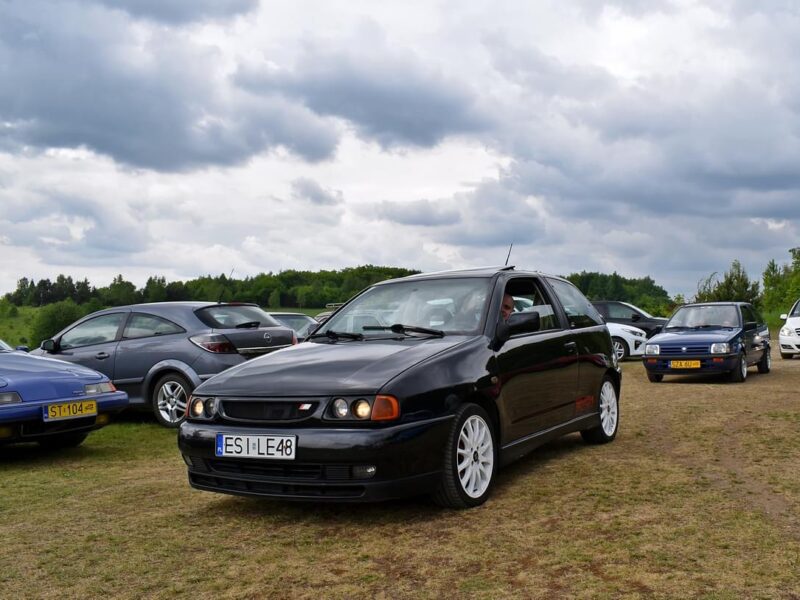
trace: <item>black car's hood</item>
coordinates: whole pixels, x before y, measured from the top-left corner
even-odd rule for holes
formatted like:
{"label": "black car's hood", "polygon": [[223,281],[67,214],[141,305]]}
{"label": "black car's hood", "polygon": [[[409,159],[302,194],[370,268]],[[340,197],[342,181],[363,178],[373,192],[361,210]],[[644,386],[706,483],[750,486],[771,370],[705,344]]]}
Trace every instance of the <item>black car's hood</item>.
{"label": "black car's hood", "polygon": [[342,341],[335,343],[306,342],[239,365],[220,373],[197,388],[194,394],[209,394],[225,396],[258,396],[262,397],[291,396],[314,396],[338,394],[374,394],[393,378],[417,363],[471,339],[464,336],[448,336],[443,338],[414,339],[409,337],[402,340]]}
{"label": "black car's hood", "polygon": [[718,328],[712,329],[708,328],[706,329],[689,329],[664,332],[660,333],[648,340],[648,343],[655,344],[665,344],[710,343],[728,342],[740,332],[740,328]]}

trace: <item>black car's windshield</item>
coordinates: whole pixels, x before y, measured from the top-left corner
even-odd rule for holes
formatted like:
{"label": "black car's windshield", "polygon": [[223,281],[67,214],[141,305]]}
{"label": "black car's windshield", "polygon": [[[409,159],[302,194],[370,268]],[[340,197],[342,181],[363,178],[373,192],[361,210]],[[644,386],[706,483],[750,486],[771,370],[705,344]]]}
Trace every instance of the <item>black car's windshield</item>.
{"label": "black car's windshield", "polygon": [[407,332],[414,328],[422,328],[447,333],[476,334],[479,330],[486,311],[491,280],[483,278],[443,278],[441,279],[402,281],[373,287],[362,294],[328,320],[316,333],[324,333],[329,330],[338,332],[364,334],[366,339],[372,336],[385,337],[392,325],[402,325]]}
{"label": "black car's windshield", "polygon": [[204,307],[196,311],[198,318],[206,325],[212,328],[233,329],[239,327],[246,327],[271,326],[279,326],[279,323],[259,307],[250,305],[232,305],[221,304]]}
{"label": "black car's windshield", "polygon": [[13,348],[7,344],[7,343],[2,340],[0,340],[0,352],[9,352],[13,351]]}
{"label": "black car's windshield", "polygon": [[739,313],[735,305],[697,305],[695,306],[687,306],[679,308],[666,325],[665,329],[689,328],[693,329],[721,327],[740,327]]}

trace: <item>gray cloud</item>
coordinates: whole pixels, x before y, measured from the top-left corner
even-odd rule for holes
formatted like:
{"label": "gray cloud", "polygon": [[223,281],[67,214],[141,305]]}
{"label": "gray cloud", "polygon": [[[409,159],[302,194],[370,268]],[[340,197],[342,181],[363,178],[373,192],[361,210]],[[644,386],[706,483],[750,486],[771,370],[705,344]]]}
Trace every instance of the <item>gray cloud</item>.
{"label": "gray cloud", "polygon": [[395,202],[383,201],[375,206],[375,214],[380,218],[402,225],[414,225],[426,227],[434,227],[454,224],[460,221],[460,213],[451,202],[437,202],[424,199],[407,202]]}
{"label": "gray cloud", "polygon": [[292,189],[292,194],[295,199],[307,201],[315,205],[322,206],[332,206],[342,204],[343,200],[342,192],[338,190],[329,190],[324,188],[317,182],[308,178],[298,178],[293,181],[291,185]]}
{"label": "gray cloud", "polygon": [[258,0],[110,0],[93,0],[111,8],[122,10],[135,17],[148,19],[169,24],[180,24],[208,19],[229,17],[249,12],[258,5]]}

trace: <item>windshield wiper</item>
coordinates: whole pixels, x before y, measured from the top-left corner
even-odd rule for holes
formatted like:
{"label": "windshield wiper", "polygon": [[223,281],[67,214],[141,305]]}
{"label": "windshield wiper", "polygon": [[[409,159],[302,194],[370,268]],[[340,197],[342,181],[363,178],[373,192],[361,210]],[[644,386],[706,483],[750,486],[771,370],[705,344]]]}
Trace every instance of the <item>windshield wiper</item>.
{"label": "windshield wiper", "polygon": [[363,334],[357,333],[343,332],[339,332],[332,330],[326,330],[325,332],[319,333],[314,333],[306,339],[312,339],[320,337],[326,337],[332,340],[344,339],[359,340],[363,340],[364,338]]}
{"label": "windshield wiper", "polygon": [[396,323],[390,326],[364,326],[363,330],[389,330],[394,333],[406,335],[410,333],[417,333],[442,337],[445,335],[445,331],[429,328]]}
{"label": "windshield wiper", "polygon": [[261,325],[260,321],[250,321],[248,322],[244,322],[236,325],[235,328],[257,328],[261,326]]}

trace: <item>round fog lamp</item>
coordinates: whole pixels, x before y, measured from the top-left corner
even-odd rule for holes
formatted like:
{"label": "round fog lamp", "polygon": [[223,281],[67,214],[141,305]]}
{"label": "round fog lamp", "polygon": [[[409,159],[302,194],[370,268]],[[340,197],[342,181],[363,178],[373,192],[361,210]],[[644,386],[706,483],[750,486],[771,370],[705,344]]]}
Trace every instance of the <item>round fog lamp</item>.
{"label": "round fog lamp", "polygon": [[192,399],[191,410],[191,416],[198,417],[202,416],[204,409],[204,405],[203,400],[199,398]]}
{"label": "round fog lamp", "polygon": [[334,400],[333,407],[333,412],[336,417],[340,418],[344,418],[348,415],[349,409],[347,401],[341,398],[337,398],[339,399]]}
{"label": "round fog lamp", "polygon": [[356,401],[353,407],[353,412],[356,417],[360,419],[365,419],[369,418],[371,412],[371,408],[369,402],[364,399],[360,399]]}

